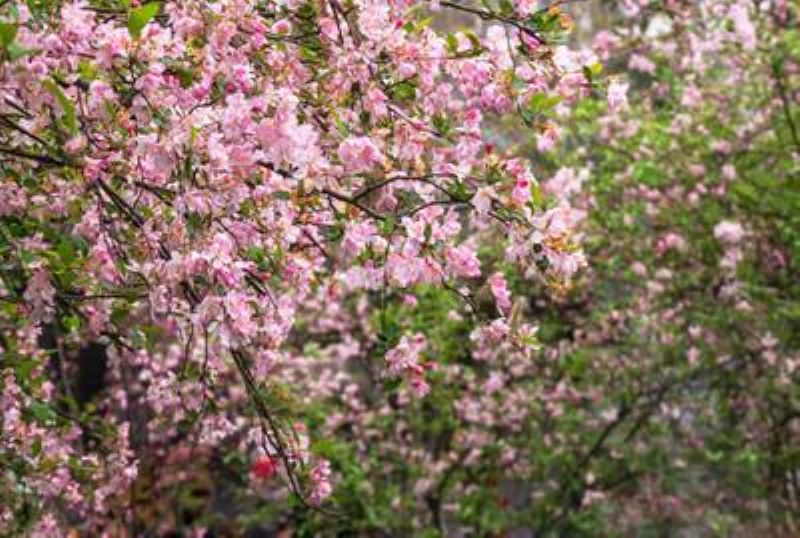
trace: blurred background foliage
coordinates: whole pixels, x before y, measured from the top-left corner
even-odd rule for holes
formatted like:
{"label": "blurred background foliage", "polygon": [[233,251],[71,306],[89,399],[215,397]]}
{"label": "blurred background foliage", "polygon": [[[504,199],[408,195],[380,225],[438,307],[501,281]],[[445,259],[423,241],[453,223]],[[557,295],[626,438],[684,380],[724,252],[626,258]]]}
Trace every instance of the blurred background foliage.
{"label": "blurred background foliage", "polygon": [[[798,383],[800,324],[798,269],[800,250],[800,161],[797,4],[791,4],[787,18],[776,17],[769,2],[755,2],[754,18],[760,41],[754,50],[735,44],[719,51],[721,60],[702,67],[684,61],[699,34],[719,21],[702,19],[700,2],[654,2],[634,15],[625,17],[623,2],[578,2],[568,8],[577,25],[572,39],[589,44],[602,31],[622,42],[603,60],[604,68],[590,94],[567,119],[545,109],[562,127],[563,144],[554,151],[537,151],[534,137],[495,124],[498,146],[526,145],[542,180],[561,174],[584,180],[572,202],[587,211],[582,240],[590,266],[568,291],[560,293],[519,278],[513,283],[524,317],[538,323],[541,347],[528,370],[493,397],[501,415],[517,383],[527,397],[511,400],[525,407],[521,424],[509,429],[502,419],[465,420],[456,403],[466,387],[436,382],[427,400],[401,407],[374,427],[383,433],[402,426],[394,447],[385,439],[355,451],[345,442],[326,441],[324,451],[347,477],[336,491],[348,518],[304,517],[291,525],[303,535],[331,534],[463,536],[785,536],[798,532],[800,481],[800,392]],[[460,373],[454,376],[477,385],[507,366],[475,360],[465,343],[470,327],[452,319],[453,297],[440,289],[412,310],[391,313],[392,323],[427,332],[436,350],[430,354]],[[426,481],[438,444],[465,432],[483,432],[491,437],[474,462],[450,461],[437,468],[433,488]],[[616,76],[629,82],[628,108],[609,115],[603,85]],[[732,244],[717,227],[724,222],[741,226],[743,236]],[[503,462],[502,453],[510,446],[529,464],[521,469]],[[430,453],[417,464],[400,444],[405,441]],[[654,63],[649,73],[630,65],[638,53]],[[483,252],[485,262],[502,268],[502,252]],[[667,32],[651,30],[667,22]]]}

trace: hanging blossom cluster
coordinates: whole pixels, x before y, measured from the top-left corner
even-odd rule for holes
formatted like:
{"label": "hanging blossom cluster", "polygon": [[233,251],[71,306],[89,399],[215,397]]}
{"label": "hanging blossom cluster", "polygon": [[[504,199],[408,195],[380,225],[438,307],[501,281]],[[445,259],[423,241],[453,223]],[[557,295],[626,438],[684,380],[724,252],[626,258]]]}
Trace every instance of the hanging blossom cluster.
{"label": "hanging blossom cluster", "polygon": [[[303,501],[319,505],[331,492],[332,468],[311,454],[302,426],[281,414],[275,373],[302,309],[314,304],[322,310],[355,294],[401,290],[412,300],[418,284],[444,286],[458,293],[464,283],[489,281],[501,314],[511,307],[503,277],[485,271],[477,254],[482,240],[506,241],[509,260],[521,274],[548,283],[565,282],[584,262],[571,233],[578,219],[567,203],[547,203],[528,163],[485,140],[486,125],[512,117],[524,122],[540,146],[552,147],[558,131],[540,103],[573,102],[590,89],[584,66],[595,61],[554,45],[570,21],[555,7],[537,9],[532,1],[473,4],[414,1],[185,0],[129,6],[125,3],[54,2],[42,7],[6,2],[1,9],[0,107],[0,283],[4,421],[0,449],[21,486],[4,492],[3,525],[31,498],[42,515],[40,533],[78,518],[86,524],[135,518],[124,497],[142,469],[168,447],[181,443],[259,452],[258,477],[277,475]],[[428,392],[422,338],[407,334],[385,358],[386,374],[408,379],[418,397]],[[70,381],[82,372],[73,357],[91,344],[103,347],[104,383],[99,393],[78,394]],[[481,31],[441,31],[449,14],[482,23]],[[487,326],[496,339],[514,338],[511,328],[499,331]]]}

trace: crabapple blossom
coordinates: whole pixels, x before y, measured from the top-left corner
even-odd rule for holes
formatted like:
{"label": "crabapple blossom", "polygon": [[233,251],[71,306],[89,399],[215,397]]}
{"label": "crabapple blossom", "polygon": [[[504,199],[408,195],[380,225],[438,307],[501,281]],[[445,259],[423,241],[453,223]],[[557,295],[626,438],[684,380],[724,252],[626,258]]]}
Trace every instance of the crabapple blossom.
{"label": "crabapple blossom", "polygon": [[715,237],[723,243],[734,245],[733,244],[739,243],[744,236],[744,230],[741,224],[737,222],[727,221],[720,221],[714,228],[713,232]]}
{"label": "crabapple blossom", "polygon": [[615,112],[624,106],[627,102],[627,98],[628,84],[621,82],[617,80],[613,80],[610,84],[608,90],[608,105],[610,111]]}
{"label": "crabapple blossom", "polygon": [[[309,362],[325,339],[303,336],[310,326],[341,338],[333,355],[342,360],[330,383],[350,371],[343,358],[378,352],[381,372],[402,377],[405,397],[423,400],[442,377],[422,329],[392,328],[386,320],[394,309],[409,308],[432,288],[460,298],[448,320],[463,319],[496,266],[483,263],[483,247],[500,243],[515,253],[505,270],[557,288],[576,274],[583,259],[573,229],[579,221],[562,198],[557,208],[539,190],[530,160],[509,146],[495,151],[486,126],[511,121],[551,152],[559,142],[558,120],[537,118],[535,102],[560,102],[561,111],[590,95],[584,70],[595,56],[568,49],[562,38],[572,22],[559,6],[525,1],[475,8],[458,2],[249,0],[132,2],[57,1],[0,4],[0,211],[4,420],[2,454],[16,465],[10,493],[43,533],[119,534],[119,524],[138,532],[146,525],[130,498],[130,491],[169,480],[155,471],[188,449],[208,455],[233,454],[221,466],[237,476],[282,477],[261,489],[278,497],[282,485],[304,506],[325,504],[342,469],[329,464],[305,423],[312,395],[303,388],[322,368]],[[490,285],[501,311],[508,310],[509,293],[496,277]],[[341,332],[344,311],[374,323]],[[456,32],[445,31],[447,16],[465,17],[471,26]],[[522,333],[493,331],[498,346]],[[479,320],[485,330],[498,320]]]}

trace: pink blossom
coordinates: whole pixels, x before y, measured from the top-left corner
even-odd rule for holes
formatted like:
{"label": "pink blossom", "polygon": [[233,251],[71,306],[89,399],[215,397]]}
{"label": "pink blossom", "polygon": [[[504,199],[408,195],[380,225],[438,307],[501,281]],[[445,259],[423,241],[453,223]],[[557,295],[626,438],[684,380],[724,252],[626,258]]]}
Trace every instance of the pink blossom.
{"label": "pink blossom", "polygon": [[227,295],[225,301],[225,309],[230,319],[232,329],[237,333],[243,336],[253,336],[257,330],[257,326],[253,315],[254,313],[249,296],[240,292],[234,292]]}
{"label": "pink blossom", "polygon": [[290,21],[282,19],[275,22],[271,27],[271,31],[276,34],[290,34],[292,27]]}
{"label": "pink blossom", "polygon": [[555,175],[543,184],[544,191],[555,198],[564,199],[576,194],[580,192],[583,184],[589,177],[589,169],[576,170],[568,167],[564,167],[559,169]]}
{"label": "pink blossom", "polygon": [[496,344],[500,342],[510,334],[510,328],[506,320],[502,318],[494,321],[488,325],[483,326],[476,329],[471,333],[470,338],[475,343],[480,346]]}
{"label": "pink blossom", "polygon": [[50,279],[48,272],[43,269],[36,269],[32,273],[24,293],[24,299],[32,307],[31,317],[36,320],[48,320],[53,313],[55,304],[54,299],[56,291]]}
{"label": "pink blossom", "polygon": [[515,182],[511,198],[514,203],[518,205],[524,205],[530,200],[531,194],[531,189],[532,179],[525,177],[520,177]]}
{"label": "pink blossom", "polygon": [[725,140],[715,140],[712,144],[711,148],[715,151],[726,155],[731,153],[733,148],[730,142]]}
{"label": "pink blossom", "polygon": [[683,94],[681,102],[682,106],[690,108],[695,108],[699,106],[702,102],[702,94],[698,88],[693,85],[689,85],[684,88]]}
{"label": "pink blossom", "polygon": [[706,174],[706,168],[701,164],[690,164],[688,168],[691,175],[696,178],[700,178]]}
{"label": "pink blossom", "polygon": [[608,31],[603,30],[594,35],[594,48],[602,60],[607,59],[618,42],[618,38]]}
{"label": "pink blossom", "polygon": [[654,74],[657,66],[651,60],[644,56],[639,54],[633,54],[630,58],[628,63],[628,67],[633,70],[643,72],[652,75]]}
{"label": "pink blossom", "polygon": [[310,475],[312,486],[312,491],[308,501],[313,505],[318,506],[333,493],[333,487],[331,483],[331,476],[332,472],[330,464],[327,460],[320,460],[312,469]]}
{"label": "pink blossom", "polygon": [[500,390],[503,386],[505,382],[504,376],[498,372],[492,372],[487,380],[484,384],[483,388],[488,394],[492,394]]}
{"label": "pink blossom", "polygon": [[417,333],[413,337],[403,336],[398,344],[386,354],[385,360],[388,366],[388,372],[393,375],[399,375],[417,366],[420,352],[427,346],[427,340],[421,333]]}
{"label": "pink blossom", "polygon": [[[18,283],[0,282],[0,325],[11,327],[2,345],[26,361],[26,394],[3,380],[3,444],[25,461],[24,496],[42,513],[38,524],[43,536],[64,534],[56,523],[67,520],[79,534],[114,533],[109,514],[129,519],[123,499],[138,471],[137,456],[155,457],[166,466],[226,450],[247,454],[260,447],[251,471],[264,480],[280,470],[271,457],[283,448],[312,503],[319,504],[332,493],[330,464],[311,457],[311,432],[295,427],[279,435],[249,410],[257,397],[250,383],[281,382],[305,405],[335,406],[312,433],[325,439],[331,425],[350,427],[358,444],[369,435],[362,428],[385,411],[363,400],[364,379],[355,379],[354,370],[381,340],[373,323],[380,309],[396,315],[405,334],[386,354],[385,373],[404,382],[391,401],[399,409],[430,392],[433,368],[454,387],[484,387],[503,408],[477,397],[470,413],[492,428],[501,411],[515,428],[525,420],[522,392],[507,402],[502,384],[528,370],[519,348],[532,340],[525,321],[500,319],[473,331],[475,359],[506,361],[503,374],[462,380],[467,361],[429,361],[426,336],[405,317],[429,316],[429,298],[446,283],[465,295],[488,288],[501,314],[508,314],[513,300],[503,273],[482,280],[480,252],[488,244],[513,255],[501,267],[522,277],[534,261],[534,233],[554,265],[548,284],[575,270],[580,259],[574,227],[583,209],[569,207],[563,199],[578,192],[579,177],[542,194],[558,199],[545,213],[528,204],[536,181],[521,150],[495,139],[484,123],[521,125],[515,110],[535,92],[567,98],[544,126],[537,147],[550,152],[560,137],[558,118],[589,89],[581,67],[594,58],[519,31],[539,2],[521,1],[487,27],[475,26],[477,41],[464,30],[453,35],[463,57],[453,58],[452,41],[440,24],[422,24],[416,0],[363,0],[305,6],[302,0],[198,2],[127,2],[124,13],[113,13],[87,1],[73,0],[47,11],[12,2],[5,16],[15,44],[2,54],[3,115],[20,126],[3,132],[3,178],[0,182],[0,214],[9,221],[3,262],[21,275]],[[56,337],[72,352],[101,337],[108,358],[104,389],[86,410],[103,434],[84,447],[81,427],[59,416],[27,412],[32,400],[46,408],[60,397],[41,339],[42,322],[49,322],[56,310],[81,323]],[[441,311],[446,330],[475,326],[460,301]],[[472,432],[464,442],[477,462],[489,436]],[[132,451],[126,423],[134,410],[140,432]],[[180,468],[157,477],[156,489],[183,476]],[[280,481],[271,480],[259,489],[278,489]],[[168,521],[153,532],[170,533]]]}
{"label": "pink blossom", "polygon": [[729,181],[736,180],[737,174],[735,166],[727,162],[722,168],[722,173],[723,177]]}
{"label": "pink blossom", "polygon": [[266,119],[255,128],[255,136],[269,160],[277,163],[288,162],[301,167],[306,166],[316,155],[318,150],[317,145],[318,135],[312,125],[299,123],[295,111],[296,99],[288,96],[281,96],[282,98],[273,117]]}
{"label": "pink blossom", "polygon": [[545,128],[543,132],[538,135],[537,142],[537,150],[544,153],[551,151],[555,147],[561,136],[561,130],[554,124],[550,123]]}
{"label": "pink blossom", "polygon": [[409,381],[413,391],[414,395],[418,398],[422,398],[428,394],[430,390],[430,385],[424,380],[423,370],[413,369]]}
{"label": "pink blossom", "polygon": [[81,1],[67,4],[61,9],[61,18],[63,26],[63,33],[65,38],[76,42],[86,38],[91,35],[94,21],[94,12],[87,9],[89,3]]}
{"label": "pink blossom", "polygon": [[[482,187],[475,193],[472,202],[475,207],[478,214],[484,216],[490,212],[492,205],[492,200],[495,195],[493,189],[485,187]],[[514,199],[518,202],[522,195],[514,195]]]}
{"label": "pink blossom", "polygon": [[627,93],[629,86],[627,83],[620,82],[618,79],[613,79],[608,88],[608,95],[607,99],[609,111],[615,112],[621,109],[627,105]]}
{"label": "pink blossom", "polygon": [[631,269],[635,275],[641,277],[645,277],[647,274],[647,269],[645,265],[638,261],[631,264]]}
{"label": "pink blossom", "polygon": [[549,253],[548,258],[552,266],[553,270],[565,278],[570,278],[578,272],[579,270],[587,265],[587,261],[583,253],[579,251],[575,252],[562,252]]}
{"label": "pink blossom", "polygon": [[373,244],[378,240],[383,242],[382,238],[376,237],[377,230],[373,223],[369,222],[363,222],[349,224],[342,242],[342,246],[345,252],[351,256],[355,256],[361,253],[368,245]]}
{"label": "pink blossom", "polygon": [[488,280],[492,294],[499,309],[504,313],[508,313],[511,307],[511,294],[507,286],[507,282],[503,274],[499,272],[492,275]]}
{"label": "pink blossom", "polygon": [[404,304],[409,307],[412,308],[416,307],[418,303],[417,298],[413,295],[409,294],[405,294],[407,295],[404,295],[403,300]]}
{"label": "pink blossom", "polygon": [[655,249],[657,254],[662,255],[671,250],[680,251],[684,251],[686,247],[686,240],[680,235],[673,232],[669,232],[661,237],[657,242]]}
{"label": "pink blossom", "polygon": [[481,273],[480,264],[474,249],[466,245],[462,245],[458,247],[449,248],[446,253],[447,265],[447,270],[456,276],[463,277],[479,277]]}
{"label": "pink blossom", "polygon": [[713,231],[715,238],[726,244],[732,245],[740,242],[744,236],[744,229],[738,222],[728,221],[721,221],[715,226]]}
{"label": "pink blossom", "polygon": [[369,137],[351,137],[342,142],[338,149],[338,153],[339,158],[348,171],[356,173],[366,171],[382,163],[383,157],[381,153]]}
{"label": "pink blossom", "polygon": [[756,29],[750,17],[749,10],[746,4],[742,0],[730,7],[729,15],[733,22],[736,33],[743,47],[748,50],[752,50],[756,48],[757,44],[757,36]]}

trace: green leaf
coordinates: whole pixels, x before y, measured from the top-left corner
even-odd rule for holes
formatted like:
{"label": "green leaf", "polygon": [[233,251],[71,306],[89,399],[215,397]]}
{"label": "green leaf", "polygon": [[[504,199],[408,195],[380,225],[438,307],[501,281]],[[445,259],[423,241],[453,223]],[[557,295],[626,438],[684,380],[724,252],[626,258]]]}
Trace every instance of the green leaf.
{"label": "green leaf", "polygon": [[649,161],[638,161],[633,165],[632,172],[632,179],[637,182],[652,187],[657,187],[663,185],[666,179],[662,171],[656,163]]}
{"label": "green leaf", "polygon": [[191,69],[180,66],[173,67],[174,72],[178,79],[182,88],[186,89],[190,87],[193,83],[196,77],[195,73]]}
{"label": "green leaf", "polygon": [[456,36],[452,33],[448,33],[446,37],[446,44],[448,52],[455,55],[458,51],[458,40]]}
{"label": "green leaf", "polygon": [[13,61],[30,54],[35,51],[24,47],[14,41],[18,31],[18,24],[4,22],[0,22],[0,48],[4,49],[7,53],[8,58]]}
{"label": "green leaf", "polygon": [[301,58],[305,61],[309,63],[320,63],[321,59],[320,51],[316,48],[311,46],[302,46],[299,50]]}
{"label": "green leaf", "polygon": [[127,319],[130,312],[128,303],[120,303],[118,302],[112,310],[111,317],[111,321],[116,325],[122,325]]}
{"label": "green leaf", "polygon": [[449,118],[443,114],[435,114],[432,119],[433,124],[436,129],[442,136],[446,136],[451,130],[451,124]]}
{"label": "green leaf", "polygon": [[417,95],[416,91],[417,87],[416,81],[412,79],[399,82],[391,88],[390,92],[393,98],[402,101],[411,101],[415,99]]}
{"label": "green leaf", "polygon": [[531,98],[528,104],[528,111],[535,114],[544,112],[556,106],[561,101],[561,97],[557,95],[550,96],[545,93],[536,93]]}
{"label": "green leaf", "polygon": [[402,384],[402,378],[392,378],[390,379],[385,379],[383,382],[383,387],[384,391],[389,393],[394,392],[398,390]]}
{"label": "green leaf", "polygon": [[384,221],[379,224],[380,230],[382,235],[386,236],[390,236],[394,231],[396,223],[394,216],[388,216]]}
{"label": "green leaf", "polygon": [[30,382],[32,375],[31,375],[35,367],[38,366],[38,362],[33,360],[20,360],[16,367],[16,371],[18,379],[20,383],[25,384]]}
{"label": "green leaf", "polygon": [[12,44],[17,34],[18,26],[19,25],[5,22],[0,22],[0,45],[7,48]]}
{"label": "green leaf", "polygon": [[480,39],[474,31],[470,30],[465,30],[463,34],[467,37],[471,44],[471,49],[459,54],[460,57],[473,57],[477,56],[481,54],[483,50]]}
{"label": "green leaf", "polygon": [[75,258],[76,252],[75,246],[72,241],[65,237],[58,243],[56,247],[56,251],[61,259],[63,261],[68,264],[72,262]]}
{"label": "green leaf", "polygon": [[37,51],[23,47],[15,42],[11,42],[6,48],[7,53],[10,60],[14,61],[24,56],[31,55]]}
{"label": "green leaf", "polygon": [[26,250],[20,250],[19,253],[19,259],[23,264],[28,265],[32,263],[37,259],[35,255],[32,251]]}
{"label": "green leaf", "polygon": [[409,21],[405,26],[406,31],[410,33],[413,32],[420,33],[426,28],[430,26],[433,22],[434,18],[432,17],[427,17],[420,20],[415,23],[413,21]]}
{"label": "green leaf", "polygon": [[335,124],[338,131],[344,136],[349,136],[350,132],[348,127],[347,126],[341,119],[337,117],[335,120]]}
{"label": "green leaf", "polygon": [[59,103],[63,111],[63,120],[65,125],[73,135],[78,133],[78,124],[76,116],[74,104],[69,99],[60,88],[57,83],[52,80],[45,80],[44,83],[45,87],[52,93]]}
{"label": "green leaf", "polygon": [[42,441],[40,437],[36,437],[33,441],[33,442],[31,446],[31,451],[34,457],[38,456],[41,452],[42,448]]}
{"label": "green leaf", "polygon": [[513,3],[509,0],[500,0],[499,3],[500,14],[507,17],[514,15],[514,7]]}
{"label": "green leaf", "polygon": [[544,208],[544,197],[540,187],[537,183],[532,182],[530,186],[531,196],[531,202],[534,209]]}
{"label": "green leaf", "polygon": [[160,8],[161,2],[149,2],[136,9],[132,10],[129,16],[127,25],[129,33],[134,39],[139,38],[143,29],[157,14]]}
{"label": "green leaf", "polygon": [[88,83],[96,79],[97,77],[97,70],[94,64],[87,60],[81,60],[79,63],[78,70],[81,80]]}
{"label": "green leaf", "polygon": [[55,413],[51,407],[41,402],[33,401],[30,406],[29,409],[36,420],[40,423],[50,423],[54,421],[56,417]]}
{"label": "green leaf", "polygon": [[72,333],[77,332],[81,324],[81,320],[77,316],[71,315],[73,316],[65,316],[62,320],[65,329],[67,333]]}

